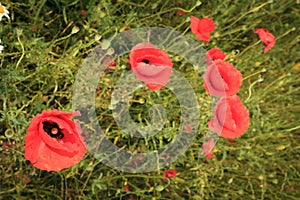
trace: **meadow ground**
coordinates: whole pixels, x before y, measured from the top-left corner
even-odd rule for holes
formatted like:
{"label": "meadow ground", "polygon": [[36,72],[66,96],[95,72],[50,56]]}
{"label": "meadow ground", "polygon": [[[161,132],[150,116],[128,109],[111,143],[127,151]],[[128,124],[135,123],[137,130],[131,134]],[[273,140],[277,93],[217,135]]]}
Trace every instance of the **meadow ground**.
{"label": "meadow ground", "polygon": [[[300,129],[299,122],[300,106],[299,102],[300,90],[299,30],[300,18],[300,2],[295,0],[244,1],[232,0],[199,1],[193,0],[174,1],[170,0],[150,0],[142,1],[116,0],[96,1],[70,0],[10,1],[6,0],[1,2],[9,11],[10,20],[4,17],[0,23],[0,37],[3,48],[0,59],[0,199],[168,199],[299,199],[300,195]],[[182,73],[195,89],[198,98],[202,105],[199,133],[194,139],[192,144],[182,156],[165,169],[173,169],[177,171],[176,176],[163,180],[164,169],[146,173],[133,174],[119,171],[106,166],[96,159],[88,152],[79,164],[59,172],[47,172],[34,168],[24,157],[24,137],[31,119],[44,110],[55,109],[72,111],[72,90],[76,75],[84,59],[95,47],[114,35],[125,31],[144,27],[160,27],[178,31],[195,40],[207,50],[216,46],[226,53],[226,60],[231,62],[243,75],[243,84],[238,94],[250,113],[251,123],[245,134],[235,140],[219,139],[212,160],[199,155],[211,110],[209,96],[202,87],[203,81],[200,75],[193,70],[188,63],[173,55],[174,68]],[[97,112],[102,128],[109,131],[108,138],[132,151],[137,149],[143,151],[159,149],[175,137],[180,115],[180,111],[171,92],[165,89],[160,92],[148,91],[144,88],[138,90],[133,94],[139,98],[130,109],[131,116],[142,125],[148,119],[147,112],[154,100],[166,106],[166,110],[172,111],[165,128],[157,137],[138,139],[124,135],[113,120],[112,114],[109,108],[112,90],[120,75],[129,70],[126,54],[117,59],[116,66],[106,72],[99,83],[99,90],[96,96]],[[211,35],[209,43],[200,42],[191,32],[189,20],[190,16],[209,17],[215,21],[216,29]],[[266,28],[276,37],[276,44],[267,54],[263,53],[264,46],[253,31],[256,28]]]}

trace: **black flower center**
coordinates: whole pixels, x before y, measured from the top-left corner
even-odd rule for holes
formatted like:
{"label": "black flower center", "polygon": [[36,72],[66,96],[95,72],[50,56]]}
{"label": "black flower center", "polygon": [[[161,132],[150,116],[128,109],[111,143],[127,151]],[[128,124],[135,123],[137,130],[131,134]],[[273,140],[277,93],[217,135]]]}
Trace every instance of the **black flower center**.
{"label": "black flower center", "polygon": [[148,64],[151,62],[147,59],[143,59],[141,62]]}
{"label": "black flower center", "polygon": [[65,136],[64,135],[59,127],[57,123],[53,122],[43,122],[43,129],[49,136],[53,138],[61,139]]}

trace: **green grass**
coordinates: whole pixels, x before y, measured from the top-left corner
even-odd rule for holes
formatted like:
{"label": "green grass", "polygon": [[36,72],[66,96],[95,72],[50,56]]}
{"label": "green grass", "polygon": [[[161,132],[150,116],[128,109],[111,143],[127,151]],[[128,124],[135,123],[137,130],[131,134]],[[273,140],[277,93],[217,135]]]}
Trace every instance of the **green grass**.
{"label": "green grass", "polygon": [[[9,9],[11,20],[3,19],[0,23],[0,37],[5,48],[0,57],[0,188],[0,199],[233,199],[296,199],[300,197],[300,165],[299,124],[300,106],[299,102],[300,90],[299,30],[300,18],[300,4],[293,0],[279,1],[237,1],[220,0],[212,1],[204,1],[198,7],[195,0],[176,1],[166,0],[131,1],[127,0],[107,1],[58,0],[50,1],[18,1],[1,1]],[[72,89],[76,74],[84,58],[100,43],[99,38],[105,39],[125,30],[143,27],[162,27],[186,33],[188,37],[195,38],[190,30],[187,18],[192,15],[199,17],[210,17],[214,19],[216,28],[209,43],[204,45],[205,50],[217,46],[227,54],[227,60],[242,72],[244,78],[242,88],[238,94],[250,112],[251,124],[247,132],[233,144],[225,139],[219,139],[213,160],[208,160],[198,157],[203,140],[202,135],[197,136],[185,154],[166,169],[177,169],[177,176],[166,181],[162,180],[163,169],[151,173],[135,174],[120,172],[103,165],[88,152],[79,164],[58,173],[42,171],[34,168],[23,156],[24,137],[31,118],[45,109],[55,109],[71,111]],[[102,89],[97,101],[97,112],[103,127],[109,128],[108,138],[127,146],[131,150],[137,149],[144,151],[161,147],[174,137],[178,119],[178,108],[169,119],[168,129],[155,138],[140,140],[124,136],[113,121],[112,114],[108,111],[109,97],[116,81],[122,72],[128,71],[128,65],[123,57],[118,60],[115,72],[111,70],[99,84]],[[137,122],[144,123],[147,118],[147,110],[151,105],[153,99],[157,99],[155,92],[145,92],[141,88],[134,95],[147,100],[144,104],[134,102],[130,112]],[[252,30],[259,27],[267,28],[276,38],[276,45],[267,54],[263,54],[264,47]],[[189,64],[174,63],[174,69],[186,71],[184,75],[193,82],[192,86],[202,85],[201,77],[196,77]],[[173,98],[169,90],[162,90],[162,98],[157,101],[162,103]],[[207,130],[206,124],[210,113],[204,112],[201,121],[201,132]],[[209,101],[209,96],[201,89],[196,96],[204,102]],[[187,10],[186,16],[176,14],[177,10]],[[88,15],[83,17],[80,10],[85,10]],[[125,184],[131,188],[127,193],[124,189]],[[165,109],[173,109],[170,103]],[[204,105],[201,109],[210,110]],[[79,27],[78,33],[73,27]]]}

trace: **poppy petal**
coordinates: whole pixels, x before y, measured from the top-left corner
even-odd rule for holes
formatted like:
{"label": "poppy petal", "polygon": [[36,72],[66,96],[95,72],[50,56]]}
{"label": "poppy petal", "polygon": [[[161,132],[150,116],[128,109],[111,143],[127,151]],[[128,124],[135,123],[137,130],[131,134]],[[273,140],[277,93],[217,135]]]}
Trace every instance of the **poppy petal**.
{"label": "poppy petal", "polygon": [[165,169],[167,170],[164,170],[163,179],[164,180],[171,178],[175,176],[176,176],[177,172],[177,171],[173,169],[169,170]]}
{"label": "poppy petal", "polygon": [[213,149],[215,147],[215,143],[214,138],[210,138],[209,140],[204,143],[203,143],[202,147],[202,151],[206,158],[211,159],[212,159],[212,155],[214,154]]}
{"label": "poppy petal", "polygon": [[220,60],[224,61],[226,56],[225,53],[220,50],[221,49],[215,48],[213,48],[209,50],[206,55],[206,59],[207,65],[213,64],[212,63],[212,61]]}
{"label": "poppy petal", "polygon": [[267,29],[263,28],[256,28],[254,31],[254,33],[258,34],[258,35],[260,39],[266,47],[265,46],[264,53],[267,53],[270,49],[271,48],[275,45],[276,41],[275,40],[275,36],[268,31]]}

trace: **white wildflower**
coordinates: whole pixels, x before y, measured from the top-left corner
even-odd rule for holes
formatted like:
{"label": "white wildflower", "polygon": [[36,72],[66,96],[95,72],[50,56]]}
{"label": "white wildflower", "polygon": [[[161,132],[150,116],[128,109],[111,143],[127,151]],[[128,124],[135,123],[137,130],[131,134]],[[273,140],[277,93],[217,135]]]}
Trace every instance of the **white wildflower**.
{"label": "white wildflower", "polygon": [[[0,45],[0,54],[1,54],[4,47],[5,46]],[[0,38],[0,42],[1,44],[1,40]]]}
{"label": "white wildflower", "polygon": [[1,5],[1,2],[0,4],[0,22],[2,20],[2,16],[3,18],[4,16],[8,18],[9,19],[10,19],[9,14],[8,16],[9,12],[6,8],[5,6]]}

